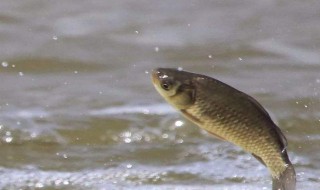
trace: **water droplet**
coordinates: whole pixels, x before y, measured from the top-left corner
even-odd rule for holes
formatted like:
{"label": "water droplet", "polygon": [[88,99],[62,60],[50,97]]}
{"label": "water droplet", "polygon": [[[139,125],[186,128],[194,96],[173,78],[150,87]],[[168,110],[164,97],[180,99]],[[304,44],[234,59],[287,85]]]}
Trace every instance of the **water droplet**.
{"label": "water droplet", "polygon": [[58,40],[58,37],[57,36],[53,36],[52,39],[54,40]]}
{"label": "water droplet", "polygon": [[75,74],[78,74],[78,71],[74,71]]}
{"label": "water droplet", "polygon": [[63,154],[63,158],[65,158],[65,159],[69,157],[65,154]]}
{"label": "water droplet", "polygon": [[183,69],[183,67],[178,67],[177,69],[178,71],[182,71]]}
{"label": "water droplet", "polygon": [[211,59],[214,57],[210,54],[209,56],[208,54],[208,58]]}
{"label": "water droplet", "polygon": [[23,72],[19,72],[19,76],[24,76],[24,73]]}
{"label": "water droplet", "polygon": [[43,188],[44,186],[42,183],[38,182],[35,184],[36,189],[37,188]]}
{"label": "water droplet", "polygon": [[166,138],[164,139],[168,138],[169,135],[165,133],[163,135],[162,133],[162,138]]}
{"label": "water droplet", "polygon": [[132,168],[132,164],[128,164],[125,166],[129,169]]}
{"label": "water droplet", "polygon": [[237,59],[240,61],[244,60],[240,57]]}
{"label": "water droplet", "polygon": [[178,139],[176,142],[179,144],[183,143],[185,141],[182,139]]}
{"label": "water droplet", "polygon": [[12,142],[13,138],[12,136],[7,136],[9,137],[5,137],[5,141],[8,143]]}
{"label": "water droplet", "polygon": [[3,68],[4,67],[8,67],[8,62],[4,61],[2,63]]}
{"label": "water droplet", "polygon": [[192,26],[190,25],[192,24],[188,23],[188,27]]}
{"label": "water droplet", "polygon": [[307,106],[309,105],[304,105],[305,108],[309,107]]}
{"label": "water droplet", "polygon": [[121,135],[124,137],[131,137],[132,135],[132,133],[128,131],[125,132]]}
{"label": "water droplet", "polygon": [[17,125],[21,125],[21,122],[19,121],[16,122]]}
{"label": "water droplet", "polygon": [[65,185],[69,185],[70,182],[68,180],[64,180],[63,183]]}
{"label": "water droplet", "polygon": [[146,69],[145,74],[149,74],[149,70],[148,72]]}
{"label": "water droplet", "polygon": [[137,30],[134,32],[137,34],[139,34],[139,31]]}
{"label": "water droplet", "polygon": [[159,52],[159,47],[156,46],[154,49],[156,52]]}
{"label": "water droplet", "polygon": [[175,122],[175,126],[177,127],[181,127],[184,123],[181,121],[179,120]]}
{"label": "water droplet", "polygon": [[12,68],[16,68],[15,67],[14,63],[13,65],[11,65]]}
{"label": "water droplet", "polygon": [[131,143],[132,142],[131,138],[125,138],[124,141],[126,143]]}

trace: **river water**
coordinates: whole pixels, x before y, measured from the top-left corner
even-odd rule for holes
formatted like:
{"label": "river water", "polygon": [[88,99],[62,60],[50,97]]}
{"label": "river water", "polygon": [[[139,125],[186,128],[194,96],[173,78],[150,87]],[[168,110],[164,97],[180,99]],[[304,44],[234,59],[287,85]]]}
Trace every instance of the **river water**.
{"label": "river water", "polygon": [[186,70],[209,75],[225,82],[253,96],[267,108],[286,136],[289,144],[288,150],[297,172],[298,190],[320,189],[320,101],[320,1],[263,0],[187,1],[179,0],[175,1],[87,0],[76,1],[2,0],[0,4],[0,148],[0,189],[80,189],[102,190],[107,189],[181,189],[251,190],[271,188],[271,179],[265,167],[239,148],[214,138],[183,118],[158,95],[151,83],[150,72],[155,67],[181,67]]}

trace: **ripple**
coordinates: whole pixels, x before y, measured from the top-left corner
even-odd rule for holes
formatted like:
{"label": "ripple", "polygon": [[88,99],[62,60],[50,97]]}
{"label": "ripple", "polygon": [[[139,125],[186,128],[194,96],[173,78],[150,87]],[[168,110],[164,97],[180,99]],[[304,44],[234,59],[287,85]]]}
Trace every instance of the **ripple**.
{"label": "ripple", "polygon": [[299,61],[299,65],[302,61],[305,64],[315,65],[316,66],[319,64],[320,56],[317,51],[310,50],[306,50],[306,48],[302,48],[296,47],[292,45],[282,43],[278,41],[275,41],[273,38],[268,40],[257,42],[254,46],[255,49],[259,49],[267,52],[277,54],[288,57],[289,58],[295,61]]}

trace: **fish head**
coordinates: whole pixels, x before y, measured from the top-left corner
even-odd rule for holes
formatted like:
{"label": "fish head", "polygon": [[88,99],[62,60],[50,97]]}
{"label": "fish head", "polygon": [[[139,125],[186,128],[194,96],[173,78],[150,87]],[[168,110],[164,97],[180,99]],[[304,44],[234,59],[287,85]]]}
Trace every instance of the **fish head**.
{"label": "fish head", "polygon": [[152,75],[152,81],[156,89],[163,98],[174,107],[179,110],[187,108],[193,104],[195,100],[195,88],[192,83],[192,76],[190,79],[190,74],[186,75],[186,72],[180,70],[168,68],[158,68],[153,70]]}

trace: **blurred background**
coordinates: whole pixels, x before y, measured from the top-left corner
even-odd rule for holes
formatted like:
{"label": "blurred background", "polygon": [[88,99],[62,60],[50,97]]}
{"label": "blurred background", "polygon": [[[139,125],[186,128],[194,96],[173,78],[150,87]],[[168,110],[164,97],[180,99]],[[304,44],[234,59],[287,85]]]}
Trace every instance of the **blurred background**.
{"label": "blurred background", "polygon": [[0,189],[91,189],[95,190],[112,189],[187,189],[245,190],[271,189],[271,180],[266,168],[242,150],[228,143],[217,140],[187,121],[165,103],[151,84],[150,73],[154,67],[180,67],[186,70],[211,76],[223,81],[253,96],[266,107],[287,137],[289,144],[288,150],[297,172],[298,190],[320,189],[320,114],[319,110],[320,74],[320,0],[303,1],[279,0],[223,0],[158,1],[106,0],[51,1],[33,0],[2,0],[0,4],[0,144]]}

